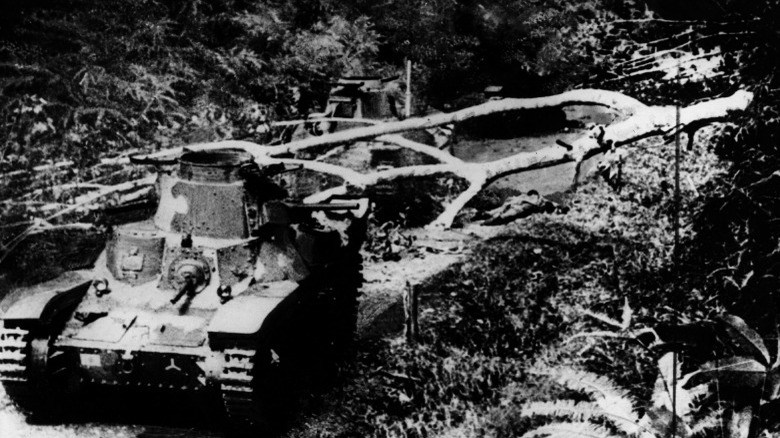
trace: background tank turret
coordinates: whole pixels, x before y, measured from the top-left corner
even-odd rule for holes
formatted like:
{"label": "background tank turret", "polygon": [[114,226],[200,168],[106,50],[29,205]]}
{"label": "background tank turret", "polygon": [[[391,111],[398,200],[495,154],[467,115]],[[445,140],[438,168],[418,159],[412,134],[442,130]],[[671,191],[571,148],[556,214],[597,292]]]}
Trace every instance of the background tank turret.
{"label": "background tank turret", "polygon": [[263,426],[268,413],[282,405],[293,384],[327,375],[348,352],[355,326],[361,261],[359,251],[364,238],[368,201],[362,198],[332,200],[322,204],[301,204],[272,179],[285,168],[281,166],[261,167],[242,149],[186,151],[174,162],[158,162],[135,158],[135,162],[160,165],[157,184],[158,205],[153,216],[141,221],[115,225],[109,231],[106,247],[92,269],[67,272],[51,282],[6,293],[2,304],[0,339],[0,379],[8,393],[21,408],[33,414],[56,414],[70,404],[67,399],[94,387],[128,388],[196,393],[220,398],[232,423],[248,430]]}

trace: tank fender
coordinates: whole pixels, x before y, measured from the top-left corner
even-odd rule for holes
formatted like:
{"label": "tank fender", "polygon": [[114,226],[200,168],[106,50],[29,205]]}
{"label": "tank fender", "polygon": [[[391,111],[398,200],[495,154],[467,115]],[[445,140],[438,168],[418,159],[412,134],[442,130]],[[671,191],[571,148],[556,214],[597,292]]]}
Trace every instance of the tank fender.
{"label": "tank fender", "polygon": [[8,308],[0,317],[4,321],[21,321],[28,322],[37,321],[43,326],[47,326],[53,323],[57,317],[74,308],[81,300],[90,287],[92,282],[80,275],[73,275],[73,273],[65,273],[71,275],[63,275],[52,281],[32,288],[25,288],[14,291],[4,299],[1,308]]}
{"label": "tank fender", "polygon": [[282,281],[269,284],[264,284],[262,289],[250,290],[239,295],[221,306],[214,315],[207,329],[210,334],[220,333],[225,334],[252,335],[259,331],[267,316],[291,293],[299,287],[298,283],[290,281]]}

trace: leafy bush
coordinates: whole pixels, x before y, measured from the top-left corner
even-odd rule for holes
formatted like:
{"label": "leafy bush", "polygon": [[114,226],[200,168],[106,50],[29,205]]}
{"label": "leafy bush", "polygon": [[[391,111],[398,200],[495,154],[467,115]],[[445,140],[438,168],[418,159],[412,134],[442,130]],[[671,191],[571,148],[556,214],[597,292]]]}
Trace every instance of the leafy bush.
{"label": "leafy bush", "polygon": [[271,119],[290,117],[300,110],[292,97],[294,87],[313,88],[313,82],[344,74],[361,73],[373,66],[379,37],[365,17],[348,21],[337,14],[316,16],[304,26],[298,23],[306,13],[291,6],[270,2],[250,3],[228,0],[206,0],[194,2],[155,0],[134,0],[130,1],[44,2],[35,6],[17,2],[9,9],[3,27],[3,47],[0,51],[0,130],[8,140],[0,151],[0,164],[6,168],[32,166],[48,160],[74,159],[78,165],[88,166],[104,155],[126,149],[229,138],[257,137],[254,127]]}
{"label": "leafy bush", "polygon": [[725,47],[733,53],[731,81],[756,92],[754,100],[746,113],[732,118],[731,123],[719,132],[713,143],[718,153],[730,166],[728,173],[712,182],[708,188],[709,201],[697,211],[695,251],[700,255],[700,263],[707,267],[709,275],[708,287],[718,292],[719,298],[728,311],[754,322],[756,329],[765,336],[773,336],[778,326],[777,292],[780,288],[776,275],[778,261],[776,248],[780,233],[777,222],[780,215],[780,205],[775,194],[780,188],[777,169],[780,164],[780,152],[777,147],[780,136],[780,121],[777,70],[780,41],[775,30],[780,22],[780,3],[774,0],[730,5],[729,10],[738,13],[742,24],[736,23],[733,29],[744,33]]}

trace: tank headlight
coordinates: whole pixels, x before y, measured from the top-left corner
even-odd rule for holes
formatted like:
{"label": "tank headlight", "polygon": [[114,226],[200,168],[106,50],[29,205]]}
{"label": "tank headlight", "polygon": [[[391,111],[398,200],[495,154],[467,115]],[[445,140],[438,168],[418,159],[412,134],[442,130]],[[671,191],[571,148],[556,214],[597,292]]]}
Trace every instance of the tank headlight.
{"label": "tank headlight", "polygon": [[107,279],[100,279],[92,281],[96,296],[100,297],[106,294],[110,293],[109,285]]}

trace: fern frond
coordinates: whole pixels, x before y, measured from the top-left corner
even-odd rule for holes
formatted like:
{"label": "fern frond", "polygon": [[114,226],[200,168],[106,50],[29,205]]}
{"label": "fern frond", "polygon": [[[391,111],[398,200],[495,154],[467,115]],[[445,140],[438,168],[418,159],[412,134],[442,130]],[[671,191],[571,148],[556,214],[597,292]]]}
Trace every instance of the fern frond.
{"label": "fern frond", "polygon": [[539,416],[561,418],[579,422],[586,421],[593,418],[603,416],[604,413],[596,403],[588,402],[576,402],[572,400],[558,400],[546,402],[528,402],[522,406],[521,415],[526,417]]}
{"label": "fern frond", "polygon": [[620,387],[613,381],[607,377],[584,371],[567,368],[553,369],[553,378],[560,384],[570,389],[586,393],[592,397],[595,402],[620,430],[630,435],[640,433],[639,418],[634,402],[626,390]]}
{"label": "fern frond", "polygon": [[611,438],[616,437],[608,429],[585,422],[559,422],[545,425],[525,433],[521,438],[533,438],[537,437],[554,438]]}
{"label": "fern frond", "polygon": [[623,388],[619,387],[616,383],[607,377],[590,372],[568,368],[556,368],[546,372],[556,382],[572,390],[586,393],[595,398],[615,396],[623,396],[627,393]]}
{"label": "fern frond", "polygon": [[557,400],[550,402],[529,402],[523,405],[521,411],[521,416],[526,417],[547,417],[576,422],[588,422],[598,419],[609,420],[622,431],[628,434],[637,434],[640,436],[652,436],[654,432],[651,425],[647,421],[636,420],[619,416],[613,413],[604,411],[597,403],[589,402],[576,402],[573,400]]}

